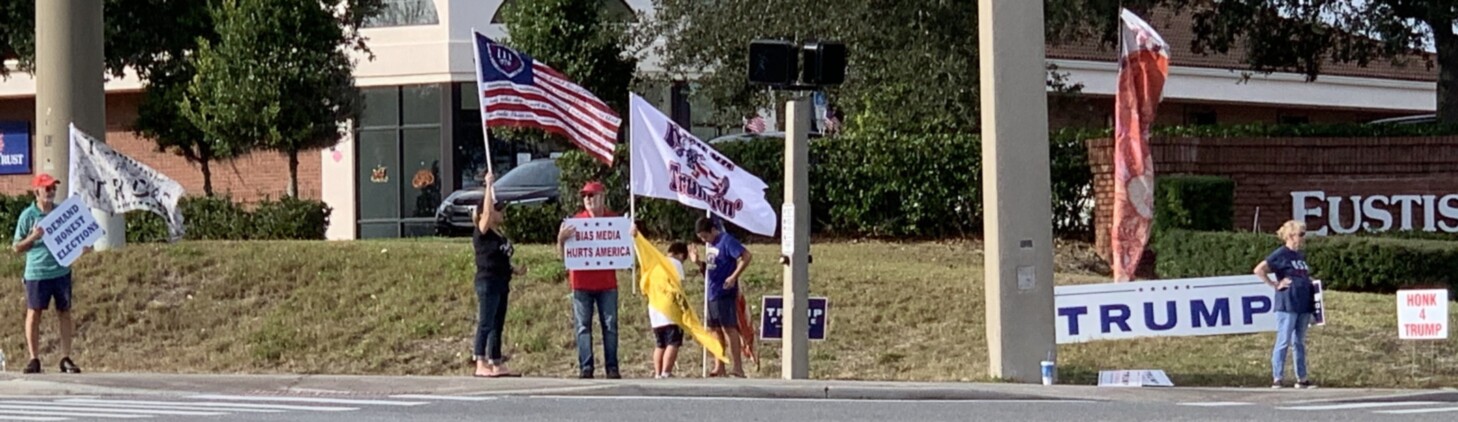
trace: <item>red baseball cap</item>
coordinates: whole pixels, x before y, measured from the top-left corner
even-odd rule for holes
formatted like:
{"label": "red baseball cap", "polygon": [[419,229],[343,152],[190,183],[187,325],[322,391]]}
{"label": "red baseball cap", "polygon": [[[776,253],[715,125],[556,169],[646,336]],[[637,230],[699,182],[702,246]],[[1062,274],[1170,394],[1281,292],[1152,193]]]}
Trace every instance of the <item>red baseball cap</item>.
{"label": "red baseball cap", "polygon": [[600,194],[605,192],[605,187],[602,183],[595,181],[590,181],[583,186],[580,192],[583,193]]}
{"label": "red baseball cap", "polygon": [[32,184],[33,188],[39,188],[50,187],[58,184],[59,182],[52,176],[46,173],[38,173],[34,178]]}

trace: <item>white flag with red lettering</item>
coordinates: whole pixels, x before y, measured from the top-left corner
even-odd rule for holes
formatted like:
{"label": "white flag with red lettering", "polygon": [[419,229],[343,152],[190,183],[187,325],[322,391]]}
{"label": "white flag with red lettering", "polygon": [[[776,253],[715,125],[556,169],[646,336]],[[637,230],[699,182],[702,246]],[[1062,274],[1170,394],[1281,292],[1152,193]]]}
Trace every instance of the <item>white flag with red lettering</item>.
{"label": "white flag with red lettering", "polygon": [[762,180],[738,166],[706,143],[695,137],[636,94],[630,94],[631,184],[632,195],[675,200],[694,208],[706,209],[728,221],[754,233],[766,236],[774,236],[778,219],[774,209],[764,196],[767,186]]}

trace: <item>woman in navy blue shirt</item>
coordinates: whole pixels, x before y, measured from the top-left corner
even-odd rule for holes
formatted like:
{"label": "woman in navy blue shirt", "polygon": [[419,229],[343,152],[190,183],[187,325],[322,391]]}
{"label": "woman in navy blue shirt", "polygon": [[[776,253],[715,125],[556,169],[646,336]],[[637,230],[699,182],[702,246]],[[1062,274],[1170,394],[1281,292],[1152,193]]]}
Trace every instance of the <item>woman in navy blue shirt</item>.
{"label": "woman in navy blue shirt", "polygon": [[[1311,280],[1305,256],[1301,251],[1304,245],[1305,227],[1303,223],[1292,220],[1282,225],[1276,234],[1284,243],[1256,266],[1254,270],[1255,275],[1275,289],[1274,308],[1277,318],[1277,336],[1272,356],[1273,380],[1272,388],[1282,388],[1282,378],[1284,373],[1286,352],[1288,348],[1292,349],[1298,388],[1316,388],[1308,377],[1305,342],[1307,330],[1311,323],[1315,310],[1315,288]],[[1274,281],[1268,276],[1272,272],[1277,276]]]}

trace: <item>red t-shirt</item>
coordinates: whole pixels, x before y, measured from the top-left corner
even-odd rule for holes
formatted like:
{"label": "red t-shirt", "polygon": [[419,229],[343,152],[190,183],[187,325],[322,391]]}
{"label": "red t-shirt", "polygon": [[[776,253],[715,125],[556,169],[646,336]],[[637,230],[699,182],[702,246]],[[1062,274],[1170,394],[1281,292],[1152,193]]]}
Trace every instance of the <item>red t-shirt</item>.
{"label": "red t-shirt", "polygon": [[[616,289],[618,284],[616,270],[571,270],[569,274],[570,285],[573,290],[594,291],[604,291]],[[576,218],[593,218],[586,209],[573,216]],[[617,215],[610,211],[606,211],[601,217],[616,217]]]}

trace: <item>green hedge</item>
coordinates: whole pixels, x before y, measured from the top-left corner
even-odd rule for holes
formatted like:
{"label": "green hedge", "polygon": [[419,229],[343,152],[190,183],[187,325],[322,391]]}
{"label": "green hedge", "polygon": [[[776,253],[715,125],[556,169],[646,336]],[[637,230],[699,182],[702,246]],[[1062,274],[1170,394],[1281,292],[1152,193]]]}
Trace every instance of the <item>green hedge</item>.
{"label": "green hedge", "polygon": [[1231,179],[1215,176],[1171,175],[1157,178],[1155,189],[1155,215],[1153,231],[1156,233],[1168,230],[1179,229],[1202,231],[1225,231],[1233,229],[1234,199],[1235,184]]}
{"label": "green hedge", "polygon": [[[925,135],[857,133],[813,140],[810,150],[810,190],[813,232],[838,236],[887,236],[933,238],[980,234],[982,225],[982,191],[980,142],[978,136],[963,134]],[[1083,236],[1091,232],[1091,179],[1084,142],[1093,132],[1063,131],[1050,135],[1052,158],[1054,226],[1057,234]],[[582,206],[574,193],[587,179],[603,180],[609,188],[609,206],[627,211],[627,145],[620,145],[614,168],[609,169],[579,151],[570,151],[558,161],[562,171],[562,215]],[[720,152],[767,183],[766,197],[777,210],[783,201],[783,142],[774,138],[714,145]],[[691,240],[693,221],[704,213],[671,201],[639,198],[637,206],[639,228],[650,235]]]}
{"label": "green hedge", "polygon": [[[1450,287],[1458,273],[1458,242],[1349,236],[1336,237],[1310,237],[1305,250],[1313,277],[1321,279],[1326,287],[1335,290],[1388,293],[1407,287]],[[1161,278],[1178,278],[1249,274],[1257,263],[1281,244],[1274,234],[1169,230],[1158,237],[1153,245],[1157,258],[1157,269]]]}
{"label": "green hedge", "polygon": [[[286,197],[279,200],[266,199],[257,204],[252,213],[227,197],[196,197],[188,196],[179,201],[186,227],[185,240],[324,240],[332,209],[322,201],[305,200]],[[164,220],[155,214],[143,211],[127,212],[127,240],[134,243],[165,242],[167,238],[167,229]]]}
{"label": "green hedge", "polygon": [[503,229],[511,241],[519,243],[553,243],[564,215],[557,203],[549,203],[545,204],[509,207],[504,211],[505,215]]}

